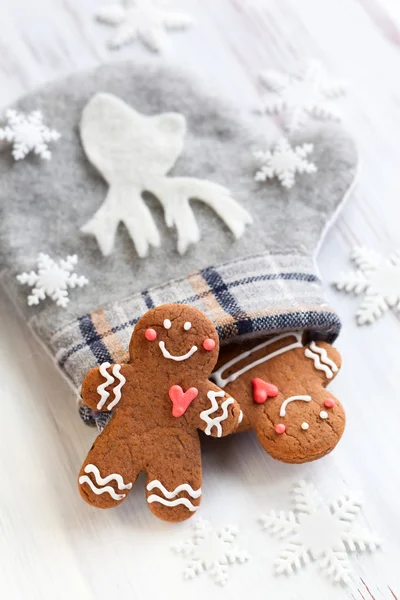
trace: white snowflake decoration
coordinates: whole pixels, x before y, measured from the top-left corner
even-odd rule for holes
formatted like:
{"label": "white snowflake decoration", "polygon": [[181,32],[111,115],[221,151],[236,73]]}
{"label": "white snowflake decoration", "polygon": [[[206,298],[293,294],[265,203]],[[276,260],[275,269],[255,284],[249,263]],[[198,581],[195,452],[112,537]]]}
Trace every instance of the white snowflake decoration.
{"label": "white snowflake decoration", "polygon": [[20,284],[32,286],[31,295],[28,296],[28,305],[38,305],[41,300],[45,300],[46,297],[50,297],[58,306],[66,308],[69,302],[68,293],[68,288],[83,287],[89,283],[87,278],[83,276],[79,276],[73,272],[79,258],[75,255],[69,256],[64,260],[60,260],[58,264],[46,254],[39,253],[37,263],[37,272],[23,273],[16,276]]}
{"label": "white snowflake decoration", "polygon": [[303,144],[299,146],[292,147],[286,139],[282,138],[276,145],[273,150],[263,151],[257,151],[253,154],[262,167],[255,173],[255,180],[259,182],[263,182],[276,176],[284,187],[289,188],[293,187],[296,173],[302,174],[304,173],[311,174],[316,172],[317,168],[315,164],[307,160],[307,156],[313,152],[313,144]]}
{"label": "white snowflake decoration", "polygon": [[173,549],[178,553],[188,558],[183,574],[184,579],[193,579],[202,573],[207,572],[214,582],[222,586],[226,584],[228,579],[228,567],[236,563],[241,565],[249,560],[249,554],[244,550],[239,548],[235,542],[239,530],[233,526],[229,526],[217,531],[213,529],[209,522],[202,520],[198,520],[194,525],[194,531],[193,536],[189,539],[173,546]]}
{"label": "white snowflake decoration", "polygon": [[289,538],[288,543],[274,563],[275,571],[280,574],[284,573],[289,575],[313,561],[318,561],[321,568],[327,576],[337,582],[350,583],[352,570],[348,557],[348,553],[357,551],[361,552],[366,550],[375,551],[381,543],[377,535],[353,523],[359,513],[362,503],[360,494],[356,492],[350,492],[340,497],[330,505],[324,502],[314,485],[301,480],[294,488],[294,511],[285,512],[281,511],[272,511],[265,515],[261,519],[264,528],[277,535],[281,538]]}
{"label": "white snowflake decoration", "polygon": [[20,160],[25,158],[28,153],[32,151],[43,159],[47,160],[51,160],[51,152],[48,147],[49,143],[59,140],[61,136],[58,132],[45,126],[43,122],[43,114],[38,110],[32,112],[28,115],[9,109],[5,114],[7,125],[0,129],[0,141],[6,141],[13,144],[12,154],[15,160]]}
{"label": "white snowflake decoration", "polygon": [[122,5],[110,5],[99,10],[96,17],[99,21],[116,27],[116,33],[109,43],[110,48],[116,49],[137,39],[138,39],[152,51],[157,52],[161,50],[164,43],[165,31],[187,29],[192,23],[192,19],[188,15],[164,10],[155,6],[151,0],[125,0]]}
{"label": "white snowflake decoration", "polygon": [[268,113],[282,113],[285,128],[292,133],[302,128],[310,117],[328,120],[340,120],[342,115],[332,101],[345,94],[346,89],[343,82],[329,80],[321,64],[312,60],[300,75],[287,75],[271,70],[262,73],[260,77],[263,84],[275,94],[264,99],[262,111]]}
{"label": "white snowflake decoration", "polygon": [[365,293],[364,299],[356,312],[357,321],[359,325],[370,324],[374,322],[391,308],[400,313],[400,249],[387,258],[383,258],[379,253],[364,247],[356,247],[350,257],[359,269],[341,274],[334,284],[339,290],[358,295]]}

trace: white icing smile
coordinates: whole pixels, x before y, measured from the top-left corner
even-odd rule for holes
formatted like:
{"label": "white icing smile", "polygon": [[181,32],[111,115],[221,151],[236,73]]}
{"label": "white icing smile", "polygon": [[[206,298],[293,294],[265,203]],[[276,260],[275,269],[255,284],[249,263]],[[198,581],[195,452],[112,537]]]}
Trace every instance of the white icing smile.
{"label": "white icing smile", "polygon": [[186,354],[178,356],[174,356],[170,354],[170,352],[166,349],[164,341],[160,341],[159,346],[161,350],[163,355],[166,359],[170,359],[175,361],[178,362],[183,361],[188,359],[198,350],[197,346],[194,345]]}

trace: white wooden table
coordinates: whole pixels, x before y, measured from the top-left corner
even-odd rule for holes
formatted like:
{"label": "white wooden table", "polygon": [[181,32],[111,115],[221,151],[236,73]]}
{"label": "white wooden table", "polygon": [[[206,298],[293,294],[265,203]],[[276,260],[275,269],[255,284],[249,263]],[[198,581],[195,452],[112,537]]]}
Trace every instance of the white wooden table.
{"label": "white wooden table", "polygon": [[[265,67],[293,71],[311,57],[320,59],[331,74],[348,80],[353,87],[345,103],[347,125],[360,146],[361,170],[357,189],[325,240],[318,262],[332,303],[337,309],[345,325],[337,344],[344,357],[344,369],[331,389],[345,404],[348,418],[347,432],[335,452],[319,462],[299,466],[281,464],[267,457],[251,434],[206,443],[204,450],[204,496],[200,515],[217,526],[235,523],[242,529],[238,542],[252,554],[249,564],[232,568],[228,585],[220,589],[204,574],[193,582],[182,581],[183,560],[170,552],[170,544],[190,534],[191,522],[171,526],[155,519],[147,509],[140,483],[127,502],[115,511],[95,511],[81,501],[76,489],[76,473],[96,433],[77,419],[74,396],[5,297],[1,296],[0,325],[1,412],[0,457],[0,598],[6,600],[125,598],[212,598],[312,599],[361,598],[392,599],[400,595],[400,465],[400,399],[398,390],[400,319],[391,312],[371,327],[358,328],[353,317],[357,301],[328,287],[334,276],[347,267],[348,254],[353,244],[366,244],[386,254],[394,250],[399,239],[400,213],[399,141],[400,131],[400,7],[395,0],[177,0],[172,5],[194,15],[198,25],[186,33],[170,35],[170,44],[162,57],[154,56],[152,61],[166,60],[186,67],[214,84],[221,94],[232,95],[249,111],[259,102],[261,91],[256,75]],[[105,61],[130,57],[139,60],[150,55],[138,44],[110,54],[104,43],[111,32],[91,19],[100,0],[0,0],[0,104],[4,106],[41,83]],[[291,485],[302,477],[313,482],[328,500],[350,488],[364,490],[365,506],[359,522],[379,532],[385,541],[382,551],[351,558],[356,575],[352,589],[332,585],[319,574],[315,563],[290,578],[273,576],[271,564],[281,544],[261,529],[256,517],[269,509],[288,509]]]}

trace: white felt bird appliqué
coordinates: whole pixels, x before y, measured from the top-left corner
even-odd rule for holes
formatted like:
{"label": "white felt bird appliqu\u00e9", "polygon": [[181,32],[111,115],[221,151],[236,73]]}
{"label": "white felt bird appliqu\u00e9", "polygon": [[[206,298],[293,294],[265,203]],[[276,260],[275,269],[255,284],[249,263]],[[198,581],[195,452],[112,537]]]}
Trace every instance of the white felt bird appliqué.
{"label": "white felt bird appliqu\u00e9", "polygon": [[183,150],[186,122],[185,116],[178,113],[166,113],[154,116],[144,116],[117,97],[107,93],[99,93],[90,100],[84,109],[81,122],[81,136],[84,149],[89,159],[102,175],[109,185],[107,197],[96,213],[82,228],[83,233],[95,236],[102,253],[106,256],[112,253],[117,229],[120,222],[125,225],[140,257],[147,257],[150,247],[159,247],[161,242],[159,232],[149,209],[142,198],[143,192],[149,192],[159,200],[163,207],[166,225],[170,227],[176,227],[179,253],[184,254],[190,245],[200,241],[200,232],[189,201],[195,199],[202,201],[215,211],[237,238],[241,237],[247,224],[252,223],[252,217],[230,194],[229,190],[222,186],[206,180],[189,177],[167,177],[168,173]]}

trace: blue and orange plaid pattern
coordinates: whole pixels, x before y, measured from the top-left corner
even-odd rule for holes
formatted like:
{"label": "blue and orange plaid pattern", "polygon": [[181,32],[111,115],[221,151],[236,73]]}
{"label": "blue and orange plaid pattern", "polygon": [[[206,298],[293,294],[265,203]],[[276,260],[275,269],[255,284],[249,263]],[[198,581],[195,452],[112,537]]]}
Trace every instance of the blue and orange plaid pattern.
{"label": "blue and orange plaid pattern", "polygon": [[128,348],[131,334],[136,323],[148,309],[166,303],[190,304],[204,312],[214,322],[221,340],[232,340],[249,336],[258,337],[287,331],[307,330],[313,337],[333,342],[341,329],[338,317],[325,302],[321,281],[315,274],[314,262],[309,256],[288,254],[274,255],[264,254],[213,267],[205,268],[184,277],[136,294],[126,299],[82,316],[52,336],[49,346],[59,365],[78,390],[88,370],[105,362],[122,363],[129,359]]}

